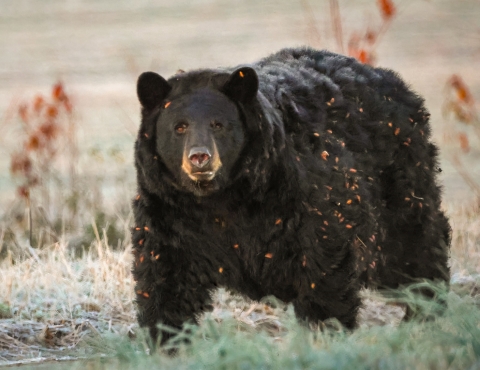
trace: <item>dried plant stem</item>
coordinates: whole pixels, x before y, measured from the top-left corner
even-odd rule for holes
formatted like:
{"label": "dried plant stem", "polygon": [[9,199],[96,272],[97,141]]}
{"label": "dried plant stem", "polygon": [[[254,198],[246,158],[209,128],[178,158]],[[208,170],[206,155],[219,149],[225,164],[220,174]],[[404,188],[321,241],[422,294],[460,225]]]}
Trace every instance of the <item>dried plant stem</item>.
{"label": "dried plant stem", "polygon": [[29,246],[32,247],[33,247],[33,225],[32,216],[31,201],[30,196],[29,194],[26,198],[27,208],[28,215],[28,219],[29,239]]}
{"label": "dried plant stem", "polygon": [[335,39],[340,53],[344,54],[343,37],[343,30],[339,7],[338,0],[330,0],[330,9],[332,21],[332,25]]}
{"label": "dried plant stem", "polygon": [[79,160],[79,150],[76,135],[76,122],[74,118],[70,115],[67,136],[67,140],[69,147],[69,152],[70,157],[69,170],[70,196],[72,200],[70,210],[70,224],[74,227],[78,227],[78,221],[77,217],[78,213],[78,206],[77,202],[78,194],[76,163],[77,164]]}
{"label": "dried plant stem", "polygon": [[459,158],[458,154],[454,153],[452,156],[451,161],[453,163],[454,167],[470,188],[475,192],[477,196],[480,196],[480,186],[471,176],[468,171],[466,171],[460,159]]}
{"label": "dried plant stem", "polygon": [[321,35],[317,27],[317,22],[314,16],[314,14],[313,9],[312,9],[308,0],[300,0],[300,3],[304,12],[306,20],[307,20],[307,28],[310,36],[312,36],[313,40],[312,40],[315,45],[313,46],[320,46],[321,42]]}

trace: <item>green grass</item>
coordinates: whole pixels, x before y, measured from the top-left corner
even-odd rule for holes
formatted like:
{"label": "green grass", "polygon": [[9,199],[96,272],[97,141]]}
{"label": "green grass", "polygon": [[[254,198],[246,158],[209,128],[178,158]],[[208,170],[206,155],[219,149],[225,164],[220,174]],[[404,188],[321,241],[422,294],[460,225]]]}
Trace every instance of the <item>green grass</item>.
{"label": "green grass", "polygon": [[[170,343],[170,348],[174,346],[178,348],[176,356],[172,357],[159,350],[152,355],[147,355],[148,341],[141,332],[134,340],[107,335],[90,341],[89,346],[109,357],[88,363],[90,369],[126,369],[155,367],[165,369],[358,369],[480,369],[480,298],[443,291],[448,301],[448,307],[444,314],[430,320],[417,319],[410,322],[403,322],[396,328],[389,326],[377,326],[361,328],[349,333],[339,330],[312,331],[296,323],[290,311],[286,316],[286,334],[280,337],[273,337],[265,331],[258,331],[244,327],[240,328],[238,322],[233,319],[224,320],[220,323],[208,317],[201,326],[188,326],[191,333],[181,332],[180,339],[188,339],[189,345],[180,340]],[[415,303],[427,311],[432,309],[432,303],[416,298]],[[79,363],[71,368],[83,368],[86,363]]]}

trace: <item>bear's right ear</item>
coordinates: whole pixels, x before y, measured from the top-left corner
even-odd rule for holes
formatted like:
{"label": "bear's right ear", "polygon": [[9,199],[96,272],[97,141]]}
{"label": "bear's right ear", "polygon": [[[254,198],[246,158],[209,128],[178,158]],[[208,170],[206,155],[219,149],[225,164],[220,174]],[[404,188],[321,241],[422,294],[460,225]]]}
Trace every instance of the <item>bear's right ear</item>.
{"label": "bear's right ear", "polygon": [[143,72],[139,77],[137,83],[137,95],[140,102],[143,107],[147,109],[152,109],[160,103],[167,95],[170,91],[171,87],[165,79],[158,74],[153,72]]}
{"label": "bear's right ear", "polygon": [[242,103],[247,103],[251,101],[256,95],[258,90],[259,84],[258,78],[257,74],[253,68],[245,66],[238,69],[231,74],[223,87],[223,92],[228,96],[235,101],[238,101]]}

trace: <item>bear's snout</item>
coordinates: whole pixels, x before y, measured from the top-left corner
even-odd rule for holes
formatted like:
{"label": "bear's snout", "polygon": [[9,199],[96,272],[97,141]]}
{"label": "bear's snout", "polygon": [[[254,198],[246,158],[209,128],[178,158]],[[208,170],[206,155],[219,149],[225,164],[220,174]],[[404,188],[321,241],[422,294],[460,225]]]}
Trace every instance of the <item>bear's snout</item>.
{"label": "bear's snout", "polygon": [[210,160],[211,156],[211,155],[208,149],[204,147],[195,147],[190,150],[188,157],[190,162],[194,167],[201,168],[208,164]]}

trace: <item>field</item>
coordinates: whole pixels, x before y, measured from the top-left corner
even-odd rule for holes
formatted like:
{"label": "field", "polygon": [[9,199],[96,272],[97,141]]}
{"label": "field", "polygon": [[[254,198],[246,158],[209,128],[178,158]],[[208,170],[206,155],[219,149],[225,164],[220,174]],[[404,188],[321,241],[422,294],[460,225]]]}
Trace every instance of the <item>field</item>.
{"label": "field", "polygon": [[[390,2],[370,0],[308,1],[252,1],[205,0],[166,2],[93,1],[26,0],[16,1],[0,0],[0,198],[0,367],[20,365],[26,368],[137,368],[155,366],[167,369],[307,369],[406,369],[480,369],[480,143],[480,75],[477,64],[480,56],[480,2],[473,0],[395,1],[395,12],[389,17],[381,6]],[[427,318],[438,309],[436,303],[420,301],[411,291],[398,292],[395,300],[365,290],[359,329],[350,334],[341,329],[307,330],[295,322],[292,308],[272,299],[262,302],[250,302],[221,290],[216,293],[214,312],[202,318],[202,324],[183,334],[192,344],[181,345],[175,358],[162,351],[150,353],[147,339],[136,323],[131,262],[130,230],[133,221],[129,204],[135,193],[133,143],[139,121],[139,108],[135,94],[136,77],[145,70],[155,70],[168,77],[177,70],[248,63],[284,47],[306,45],[352,54],[374,64],[396,70],[428,103],[435,141],[440,145],[444,207],[453,225],[451,290],[435,287],[448,300],[448,312],[432,321]],[[414,321],[401,322],[406,304],[414,302],[424,309]],[[375,36],[375,43],[365,42],[368,31]],[[41,141],[34,133],[44,132]]]}

